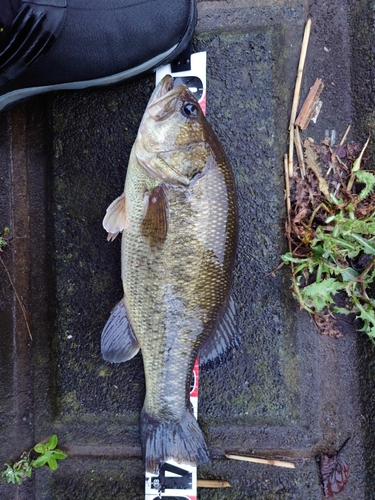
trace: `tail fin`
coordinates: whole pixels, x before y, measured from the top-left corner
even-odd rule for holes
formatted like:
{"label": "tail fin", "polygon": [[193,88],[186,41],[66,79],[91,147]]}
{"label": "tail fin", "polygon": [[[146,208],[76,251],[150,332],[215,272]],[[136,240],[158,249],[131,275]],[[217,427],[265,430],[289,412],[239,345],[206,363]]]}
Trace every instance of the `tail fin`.
{"label": "tail fin", "polygon": [[209,451],[202,432],[197,421],[188,409],[183,419],[179,422],[168,420],[164,421],[160,421],[148,414],[143,408],[141,416],[140,429],[142,445],[143,458],[145,463],[146,471],[153,473],[158,470],[160,464],[172,459],[178,463],[197,465],[209,461]]}

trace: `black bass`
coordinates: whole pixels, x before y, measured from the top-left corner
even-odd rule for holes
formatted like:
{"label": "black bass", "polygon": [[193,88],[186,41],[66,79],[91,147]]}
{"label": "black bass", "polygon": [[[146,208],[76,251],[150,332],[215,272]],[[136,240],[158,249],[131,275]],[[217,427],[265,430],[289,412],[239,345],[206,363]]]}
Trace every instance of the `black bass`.
{"label": "black bass", "polygon": [[141,415],[140,428],[143,455],[147,471],[154,472],[160,464],[168,460],[197,465],[210,459],[208,449],[201,430],[190,409],[189,390],[192,371],[197,354],[205,362],[223,354],[236,336],[236,325],[231,283],[237,240],[237,207],[234,179],[227,157],[192,93],[183,84],[175,87],[172,76],[166,76],[158,85],[151,96],[130,155],[124,193],[108,207],[103,225],[112,240],[122,230],[122,275],[124,298],[114,309],[103,331],[101,344],[103,358],[111,362],[121,362],[131,359],[141,348],[146,380],[146,395]]}

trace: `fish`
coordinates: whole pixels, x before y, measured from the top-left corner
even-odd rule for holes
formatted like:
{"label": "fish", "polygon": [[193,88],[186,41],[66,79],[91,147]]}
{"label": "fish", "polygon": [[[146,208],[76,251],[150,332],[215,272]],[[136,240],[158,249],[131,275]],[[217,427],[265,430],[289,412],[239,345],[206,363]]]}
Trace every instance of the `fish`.
{"label": "fish", "polygon": [[159,83],[152,94],[140,123],[139,130],[131,151],[123,193],[109,205],[102,224],[111,241],[122,231],[121,252],[121,272],[124,296],[114,308],[102,332],[101,350],[104,360],[114,363],[124,362],[132,358],[141,350],[145,375],[146,393],[140,417],[140,435],[143,458],[147,472],[156,472],[160,464],[172,459],[179,463],[198,465],[210,459],[208,445],[191,408],[189,394],[193,366],[198,354],[201,365],[221,358],[236,342],[238,331],[232,287],[232,277],[238,236],[238,213],[235,180],[227,156],[192,92],[183,84],[174,86],[174,78],[167,74]]}

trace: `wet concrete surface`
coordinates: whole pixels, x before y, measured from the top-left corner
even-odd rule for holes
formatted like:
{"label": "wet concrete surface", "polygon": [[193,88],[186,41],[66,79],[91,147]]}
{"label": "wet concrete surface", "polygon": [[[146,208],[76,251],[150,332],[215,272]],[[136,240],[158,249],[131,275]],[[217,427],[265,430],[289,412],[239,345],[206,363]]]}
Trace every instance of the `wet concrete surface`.
{"label": "wet concrete surface", "polygon": [[[207,50],[208,116],[232,163],[237,182],[240,212],[240,240],[233,285],[243,337],[242,345],[225,364],[201,373],[199,416],[213,459],[197,470],[199,478],[228,480],[233,488],[222,490],[200,489],[199,499],[314,500],[323,498],[315,455],[336,450],[350,436],[343,455],[350,465],[350,482],[338,498],[345,500],[374,498],[374,353],[371,343],[350,324],[343,338],[336,340],[318,335],[309,315],[299,311],[291,296],[288,269],[271,276],[285,250],[283,154],[286,150],[289,115],[303,30],[308,15],[312,16],[313,24],[302,91],[304,97],[317,76],[324,80],[323,107],[317,123],[307,133],[319,142],[327,129],[335,129],[341,137],[349,123],[354,125],[351,137],[360,140],[375,128],[372,103],[373,55],[372,51],[374,2],[360,1],[235,0],[199,2],[199,18],[194,43],[195,51]],[[6,273],[0,273],[0,463],[17,459],[24,450],[56,431],[69,457],[55,473],[43,469],[19,487],[0,482],[1,499],[141,499],[144,487],[137,422],[145,391],[141,354],[123,365],[107,365],[100,356],[100,335],[110,311],[122,296],[120,273],[120,240],[108,244],[101,223],[107,205],[122,192],[128,158],[143,112],[153,87],[153,76],[115,87],[38,97],[2,115],[0,130],[0,224],[11,228],[10,244],[1,255],[23,303],[32,333],[32,341]],[[294,460],[297,469],[291,470],[226,460],[225,452]]]}

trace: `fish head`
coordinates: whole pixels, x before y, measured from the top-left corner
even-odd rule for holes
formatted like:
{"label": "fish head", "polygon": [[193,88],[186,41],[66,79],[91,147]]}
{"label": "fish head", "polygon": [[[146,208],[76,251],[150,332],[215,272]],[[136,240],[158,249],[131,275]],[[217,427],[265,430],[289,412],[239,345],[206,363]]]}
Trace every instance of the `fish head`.
{"label": "fish head", "polygon": [[135,152],[137,160],[151,176],[161,180],[167,184],[189,186],[193,179],[204,170],[208,158],[211,154],[208,144],[208,132],[210,128],[197,100],[189,89],[183,84],[174,87],[174,79],[168,74],[158,84],[150,99],[141,123],[135,145]]}

